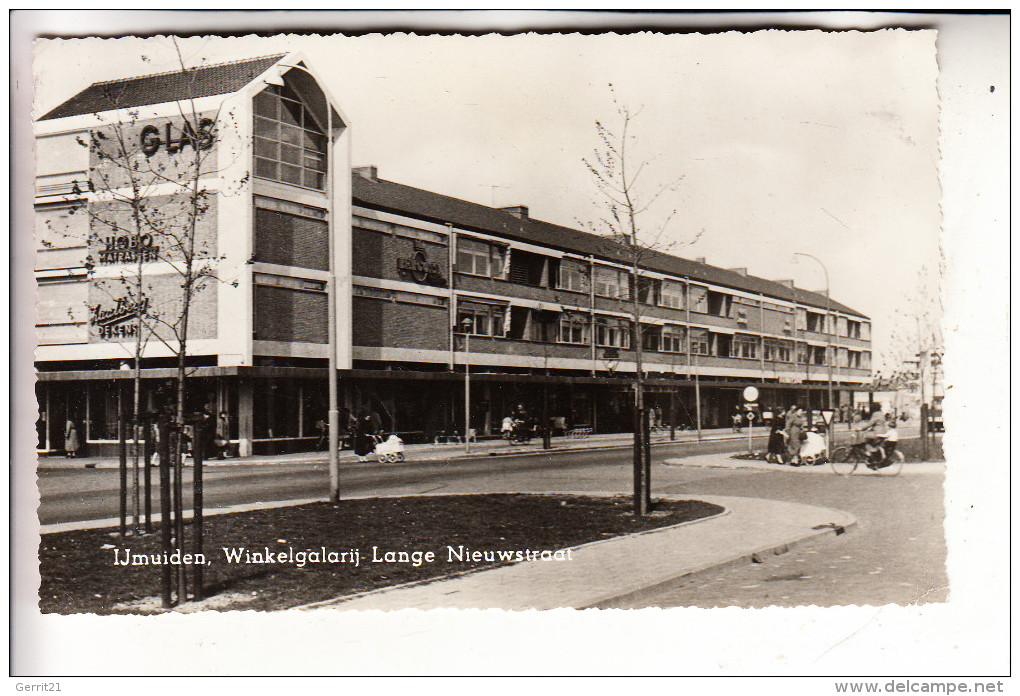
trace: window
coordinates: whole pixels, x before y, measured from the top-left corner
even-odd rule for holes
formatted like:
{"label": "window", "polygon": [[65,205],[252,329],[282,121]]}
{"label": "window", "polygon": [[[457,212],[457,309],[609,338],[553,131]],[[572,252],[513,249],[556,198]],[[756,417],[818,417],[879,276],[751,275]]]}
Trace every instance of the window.
{"label": "window", "polygon": [[718,316],[726,317],[730,316],[730,312],[732,304],[732,296],[727,294],[713,291],[708,291],[707,296],[707,313]]}
{"label": "window", "polygon": [[846,317],[839,316],[837,319],[837,334],[842,337],[848,337],[848,321]]}
{"label": "window", "polygon": [[612,317],[598,317],[595,322],[596,345],[607,347],[630,348],[631,343],[630,336],[630,322],[625,319]]}
{"label": "window", "polygon": [[660,342],[662,330],[661,327],[653,325],[642,325],[642,346],[644,350],[655,352],[660,352]]}
{"label": "window", "polygon": [[661,280],[650,278],[639,277],[637,282],[638,290],[638,299],[640,303],[654,306],[658,304],[661,284]]}
{"label": "window", "polygon": [[664,280],[661,283],[659,301],[660,306],[681,309],[684,307],[684,288],[682,284],[674,281]]}
{"label": "window", "polygon": [[466,237],[462,237],[457,240],[457,272],[487,277],[502,277],[503,271],[504,251],[502,247]]}
{"label": "window", "polygon": [[470,320],[471,325],[467,333],[484,336],[504,336],[506,331],[504,321],[508,316],[507,311],[508,307],[504,305],[494,305],[472,302],[461,301],[458,305],[458,311],[457,332],[463,332],[465,320]]}
{"label": "window", "polygon": [[541,342],[554,342],[558,340],[559,324],[559,314],[555,312],[533,309],[524,309],[530,316],[530,320],[531,340]]}
{"label": "window", "polygon": [[847,320],[847,331],[846,336],[850,338],[860,339],[861,335],[861,323],[857,321]]}
{"label": "window", "polygon": [[320,190],[325,190],[327,139],[322,128],[293,91],[286,87],[271,86],[254,97],[255,120],[254,124],[255,176],[280,182]]}
{"label": "window", "polygon": [[564,343],[583,344],[589,343],[588,330],[589,325],[587,316],[582,314],[572,313],[561,314],[559,323],[560,335],[559,340]]}
{"label": "window", "polygon": [[826,346],[811,346],[811,350],[812,364],[817,365],[826,365]]}
{"label": "window", "polygon": [[707,314],[708,311],[707,293],[708,295],[707,287],[692,285],[689,289],[689,296],[690,310]]}
{"label": "window", "polygon": [[697,329],[690,329],[690,352],[695,355],[709,355],[709,338],[707,330]]}
{"label": "window", "polygon": [[871,352],[861,352],[861,369],[871,370]]}
{"label": "window", "polygon": [[569,259],[562,259],[560,263],[558,285],[559,289],[581,292],[587,292],[588,288],[588,267],[585,263]]}
{"label": "window", "polygon": [[759,340],[756,336],[743,335],[739,334],[734,337],[732,345],[732,357],[751,359],[758,359]]}
{"label": "window", "polygon": [[776,348],[777,356],[776,360],[780,362],[788,363],[792,362],[792,345],[790,341],[781,340],[777,342]]}
{"label": "window", "polygon": [[595,293],[600,296],[624,300],[630,298],[630,275],[627,271],[601,266],[595,266]]}
{"label": "window", "polygon": [[861,366],[861,352],[857,351],[848,351],[848,367],[852,369],[859,369]]}
{"label": "window", "polygon": [[795,328],[800,331],[807,329],[807,313],[805,309],[801,308],[796,308]]}
{"label": "window", "polygon": [[819,333],[826,333],[825,321],[825,316],[826,315],[814,312],[806,312],[806,330],[810,332]]}
{"label": "window", "polygon": [[837,351],[837,367],[844,368],[848,367],[848,352],[846,348],[840,347]]}
{"label": "window", "polygon": [[509,256],[509,280],[513,283],[538,287],[547,287],[546,267],[548,262],[554,260],[548,257],[514,248]]}
{"label": "window", "polygon": [[869,341],[870,339],[870,322],[861,322],[860,337],[862,340]]}
{"label": "window", "polygon": [[663,352],[680,353],[684,351],[684,328],[677,326],[667,326],[662,327],[661,340],[661,349]]}
{"label": "window", "polygon": [[720,357],[729,357],[734,355],[731,351],[732,345],[732,338],[730,335],[710,332],[710,344],[711,354]]}
{"label": "window", "polygon": [[799,364],[808,364],[808,348],[807,344],[803,343],[796,343],[796,356],[797,354],[796,362]]}

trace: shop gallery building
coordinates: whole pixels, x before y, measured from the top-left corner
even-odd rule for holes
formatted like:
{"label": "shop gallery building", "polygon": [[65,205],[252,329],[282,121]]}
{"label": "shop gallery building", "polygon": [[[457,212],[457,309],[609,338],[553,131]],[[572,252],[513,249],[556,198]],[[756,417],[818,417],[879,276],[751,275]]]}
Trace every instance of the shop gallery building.
{"label": "shop gallery building", "polygon": [[[870,320],[857,311],[786,281],[772,281],[661,253],[644,252],[635,289],[627,249],[606,238],[531,219],[526,206],[497,209],[383,180],[374,167],[351,168],[348,120],[311,65],[299,54],[287,54],[92,85],[37,120],[36,223],[38,449],[62,450],[66,420],[74,419],[92,452],[113,451],[119,413],[131,413],[136,343],[142,331],[142,409],[155,412],[172,397],[182,292],[182,242],[193,241],[192,257],[205,272],[189,303],[187,335],[187,409],[228,413],[230,435],[241,455],[313,448],[328,411],[329,352],[334,346],[341,408],[376,412],[384,428],[413,443],[463,429],[465,366],[470,370],[470,420],[478,436],[497,434],[501,419],[520,403],[533,415],[545,411],[558,428],[609,432],[631,430],[635,363],[632,291],[638,293],[647,402],[678,427],[727,427],[744,386],[758,386],[762,406],[827,407],[830,376],[835,406],[847,405],[870,380]],[[198,204],[186,193],[202,190]]]}

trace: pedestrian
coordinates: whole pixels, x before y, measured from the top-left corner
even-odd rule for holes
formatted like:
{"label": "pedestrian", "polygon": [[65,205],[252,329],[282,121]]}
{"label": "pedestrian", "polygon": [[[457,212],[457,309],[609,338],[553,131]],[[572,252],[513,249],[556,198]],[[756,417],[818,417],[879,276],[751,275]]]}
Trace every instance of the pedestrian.
{"label": "pedestrian", "polygon": [[501,427],[501,434],[504,440],[509,441],[512,437],[514,426],[514,420],[509,414],[502,420]]}
{"label": "pedestrian", "polygon": [[359,414],[355,424],[354,437],[354,450],[361,463],[367,461],[367,456],[374,448],[374,442],[372,436],[374,433],[371,414],[366,409],[362,409]]}
{"label": "pedestrian", "polygon": [[326,449],[328,441],[328,426],[324,419],[320,418],[315,421],[314,425],[314,429],[317,435],[315,450],[320,451]]}
{"label": "pedestrian", "polygon": [[785,419],[781,413],[777,413],[771,420],[770,431],[767,450],[766,460],[775,463],[781,463],[786,450]]}
{"label": "pedestrian", "polygon": [[216,423],[214,444],[217,452],[217,458],[221,460],[225,459],[229,455],[230,443],[230,433],[229,418],[227,412],[221,411]]}
{"label": "pedestrian", "polygon": [[742,414],[739,405],[734,407],[734,411],[731,417],[732,423],[732,427],[734,432],[741,432],[742,420]]}
{"label": "pedestrian", "polygon": [[65,457],[70,458],[76,458],[78,454],[81,444],[77,426],[75,421],[72,417],[68,417],[65,426]]}
{"label": "pedestrian", "polygon": [[787,437],[787,461],[792,464],[799,463],[799,453],[804,433],[805,422],[803,410],[794,403],[788,411],[785,417],[785,430]]}

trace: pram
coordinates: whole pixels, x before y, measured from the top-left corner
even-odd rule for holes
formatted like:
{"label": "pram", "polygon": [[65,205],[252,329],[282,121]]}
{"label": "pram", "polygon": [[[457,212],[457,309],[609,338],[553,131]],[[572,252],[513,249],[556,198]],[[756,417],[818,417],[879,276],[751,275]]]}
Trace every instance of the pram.
{"label": "pram", "polygon": [[826,443],[825,439],[820,433],[809,431],[805,433],[806,437],[803,441],[799,453],[799,457],[801,465],[811,465],[823,463],[825,461],[826,447]]}
{"label": "pram", "polygon": [[396,463],[405,459],[404,443],[396,434],[392,434],[384,441],[377,441],[374,450],[379,462],[386,463]]}

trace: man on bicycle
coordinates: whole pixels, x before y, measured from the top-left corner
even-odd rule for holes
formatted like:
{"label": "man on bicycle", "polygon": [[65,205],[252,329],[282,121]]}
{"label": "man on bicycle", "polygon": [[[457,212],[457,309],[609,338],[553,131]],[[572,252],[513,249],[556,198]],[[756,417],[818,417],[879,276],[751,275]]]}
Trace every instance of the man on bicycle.
{"label": "man on bicycle", "polygon": [[884,460],[886,456],[886,452],[881,446],[886,436],[887,432],[886,420],[879,404],[873,404],[870,417],[864,425],[856,429],[858,433],[865,437],[865,451],[871,460],[877,451],[881,453],[878,461]]}

